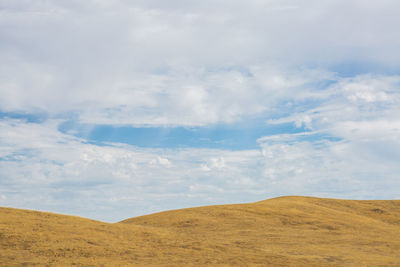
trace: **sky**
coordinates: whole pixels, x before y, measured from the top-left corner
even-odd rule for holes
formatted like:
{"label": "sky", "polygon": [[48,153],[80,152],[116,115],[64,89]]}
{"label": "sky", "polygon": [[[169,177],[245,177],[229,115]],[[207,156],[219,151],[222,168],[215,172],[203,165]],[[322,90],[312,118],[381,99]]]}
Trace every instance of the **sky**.
{"label": "sky", "polygon": [[0,206],[31,209],[76,215],[109,222],[165,210],[207,205],[252,202],[285,195],[301,195],[353,199],[400,199],[400,37],[398,33],[400,2],[396,0],[369,1],[359,0],[223,0],[204,1],[180,0],[0,0]]}

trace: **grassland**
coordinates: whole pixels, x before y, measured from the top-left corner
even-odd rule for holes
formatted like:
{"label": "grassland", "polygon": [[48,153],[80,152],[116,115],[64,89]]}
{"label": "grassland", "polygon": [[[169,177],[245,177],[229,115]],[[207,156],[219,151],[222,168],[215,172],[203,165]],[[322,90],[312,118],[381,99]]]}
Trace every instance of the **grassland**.
{"label": "grassland", "polygon": [[360,201],[327,199],[304,197],[281,197],[248,204],[212,206],[169,211],[133,218],[114,224],[110,224],[77,217],[40,212],[7,208],[0,208],[0,266],[185,266],[233,266],[400,266],[400,201]]}

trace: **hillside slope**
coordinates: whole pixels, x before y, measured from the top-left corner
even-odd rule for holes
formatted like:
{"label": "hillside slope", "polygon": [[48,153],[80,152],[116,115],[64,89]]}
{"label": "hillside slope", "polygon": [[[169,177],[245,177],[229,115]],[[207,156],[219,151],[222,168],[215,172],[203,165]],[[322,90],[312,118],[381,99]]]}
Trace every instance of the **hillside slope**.
{"label": "hillside slope", "polygon": [[130,219],[118,223],[109,224],[76,217],[39,212],[6,208],[0,208],[0,266],[27,265],[51,265],[102,266],[151,265],[158,266],[238,265],[272,265],[276,266],[301,265],[333,266],[342,265],[400,266],[400,201],[359,201],[326,199],[306,197],[281,197],[248,204],[212,206],[169,211]]}

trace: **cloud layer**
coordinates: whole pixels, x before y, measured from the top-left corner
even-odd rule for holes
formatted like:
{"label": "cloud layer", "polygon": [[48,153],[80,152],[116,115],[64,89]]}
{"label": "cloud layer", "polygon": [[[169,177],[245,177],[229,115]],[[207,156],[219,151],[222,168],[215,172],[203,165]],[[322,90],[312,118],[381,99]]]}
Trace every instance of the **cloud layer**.
{"label": "cloud layer", "polygon": [[[383,1],[378,4],[361,1],[231,1],[227,3],[223,1],[184,1],[170,1],[167,5],[161,1],[59,1],[1,1],[1,51],[0,104],[3,111],[24,111],[57,114],[74,112],[82,121],[94,123],[133,124],[203,125],[208,123],[231,122],[246,116],[263,113],[282,99],[310,89],[305,83],[326,78],[326,70],[341,71],[351,67],[357,70],[396,69],[400,60],[397,50],[400,39],[393,31],[393,26],[400,23],[396,12],[400,7],[398,1]],[[310,78],[308,69],[314,69],[314,76]]]}
{"label": "cloud layer", "polygon": [[[399,52],[400,38],[397,33],[399,2],[387,0],[374,3],[362,1],[207,1],[87,1],[0,1],[0,205],[48,210],[74,214],[110,221],[165,209],[208,204],[254,201],[274,196],[291,194],[354,198],[399,198],[400,124],[400,95]],[[259,135],[259,149],[241,151],[199,148],[171,149],[151,149],[119,143],[94,143],[59,131],[59,126],[66,121],[72,121],[91,126],[99,125],[146,127],[207,126],[255,120],[271,125],[292,125],[305,132],[298,134]]]}

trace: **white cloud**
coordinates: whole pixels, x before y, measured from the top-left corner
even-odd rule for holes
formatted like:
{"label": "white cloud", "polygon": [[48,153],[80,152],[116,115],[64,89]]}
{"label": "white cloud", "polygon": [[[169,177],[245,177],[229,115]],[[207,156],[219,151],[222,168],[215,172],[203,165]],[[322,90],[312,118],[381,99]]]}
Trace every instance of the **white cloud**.
{"label": "white cloud", "polygon": [[[246,190],[243,186],[244,182],[249,185],[248,191],[253,186],[245,177],[255,171],[250,168],[262,158],[259,151],[230,151],[207,149],[183,149],[178,150],[156,149],[143,149],[121,144],[101,146],[86,143],[85,140],[71,137],[58,131],[56,121],[48,121],[42,124],[30,123],[23,120],[9,120],[1,120],[0,129],[0,177],[2,205],[25,208],[32,208],[73,214],[113,221],[127,217],[162,210],[209,203],[210,204],[232,201],[227,195],[237,192],[239,183],[242,194],[247,197]],[[216,173],[204,173],[200,166],[210,163],[220,172]],[[88,202],[87,206],[81,205]]]}
{"label": "white cloud", "polygon": [[[39,123],[1,118],[0,124],[0,200],[2,205],[51,210],[110,220],[166,209],[197,205],[257,200],[280,194],[313,194],[323,196],[371,198],[398,197],[400,149],[400,76],[384,73],[398,69],[400,37],[396,25],[400,25],[400,2],[393,0],[375,2],[335,0],[316,1],[219,1],[76,1],[0,1],[0,112],[43,113],[50,118]],[[271,124],[290,123],[309,132],[268,136],[259,139],[260,150],[236,151],[209,149],[144,149],[120,144],[96,145],[60,132],[56,128],[65,116],[74,116],[82,123],[117,125],[205,125],[234,122],[260,116]],[[343,76],[333,71],[349,68],[358,70],[364,67],[371,74]],[[383,74],[373,73],[376,68]]]}
{"label": "white cloud", "polygon": [[313,188],[314,192],[322,195],[326,192],[335,192],[339,195],[346,195],[363,198],[397,197],[398,180],[400,153],[400,137],[399,133],[400,121],[399,97],[400,93],[399,76],[360,75],[355,77],[338,79],[335,83],[320,92],[317,102],[313,107],[286,117],[275,120],[269,120],[268,124],[291,123],[299,127],[303,126],[311,131],[298,134],[286,134],[264,137],[259,139],[266,160],[265,177],[270,179],[272,183],[287,183],[288,187],[297,186],[299,191],[304,190],[300,187]]}
{"label": "white cloud", "polygon": [[158,164],[164,167],[171,167],[172,164],[171,163],[167,158],[163,158],[163,157],[158,156],[157,155],[156,160],[153,160],[149,163],[153,165],[156,164]]}
{"label": "white cloud", "polygon": [[[379,4],[356,1],[310,1],[301,3],[295,0],[281,1],[235,1],[169,2],[167,6],[163,1],[59,1],[2,1],[0,69],[0,106],[3,111],[42,111],[51,115],[74,112],[83,122],[113,124],[148,124],[201,125],[222,122],[232,122],[247,116],[258,115],[276,107],[276,102],[291,96],[310,95],[308,83],[326,78],[323,70],[310,76],[310,71],[294,71],[300,66],[316,66],[327,67],[348,62],[358,62],[375,65],[394,66],[399,62],[397,50],[400,39],[392,27],[400,23],[396,11],[399,7],[398,1],[387,1]],[[385,95],[367,91],[354,93],[349,89],[349,99],[369,101],[384,99]]]}
{"label": "white cloud", "polygon": [[222,157],[218,158],[212,158],[210,159],[210,163],[208,164],[209,166],[208,168],[210,169],[214,168],[219,169],[221,169],[227,166],[225,164],[225,159]]}
{"label": "white cloud", "polygon": [[[297,122],[306,116],[311,132],[266,136],[259,139],[260,150],[236,151],[209,149],[144,149],[121,144],[111,144],[104,146],[89,144],[84,140],[60,133],[57,128],[60,121],[48,120],[42,123],[32,123],[22,120],[3,119],[0,124],[0,176],[2,204],[17,207],[33,208],[74,214],[112,221],[126,217],[167,209],[198,205],[260,200],[269,197],[289,194],[355,198],[398,198],[398,180],[400,153],[400,124],[397,116],[399,112],[397,82],[396,77],[369,77],[364,76],[340,80],[317,93],[318,102],[309,109],[270,123]],[[349,86],[356,93],[358,87],[354,85],[355,81],[359,84],[370,84],[368,91],[376,93],[384,93],[387,98],[374,101],[355,100],[348,98]],[[304,102],[303,98],[294,96],[292,102],[294,107]],[[91,204],[82,208],[82,202]],[[362,85],[358,90],[365,90]]]}

